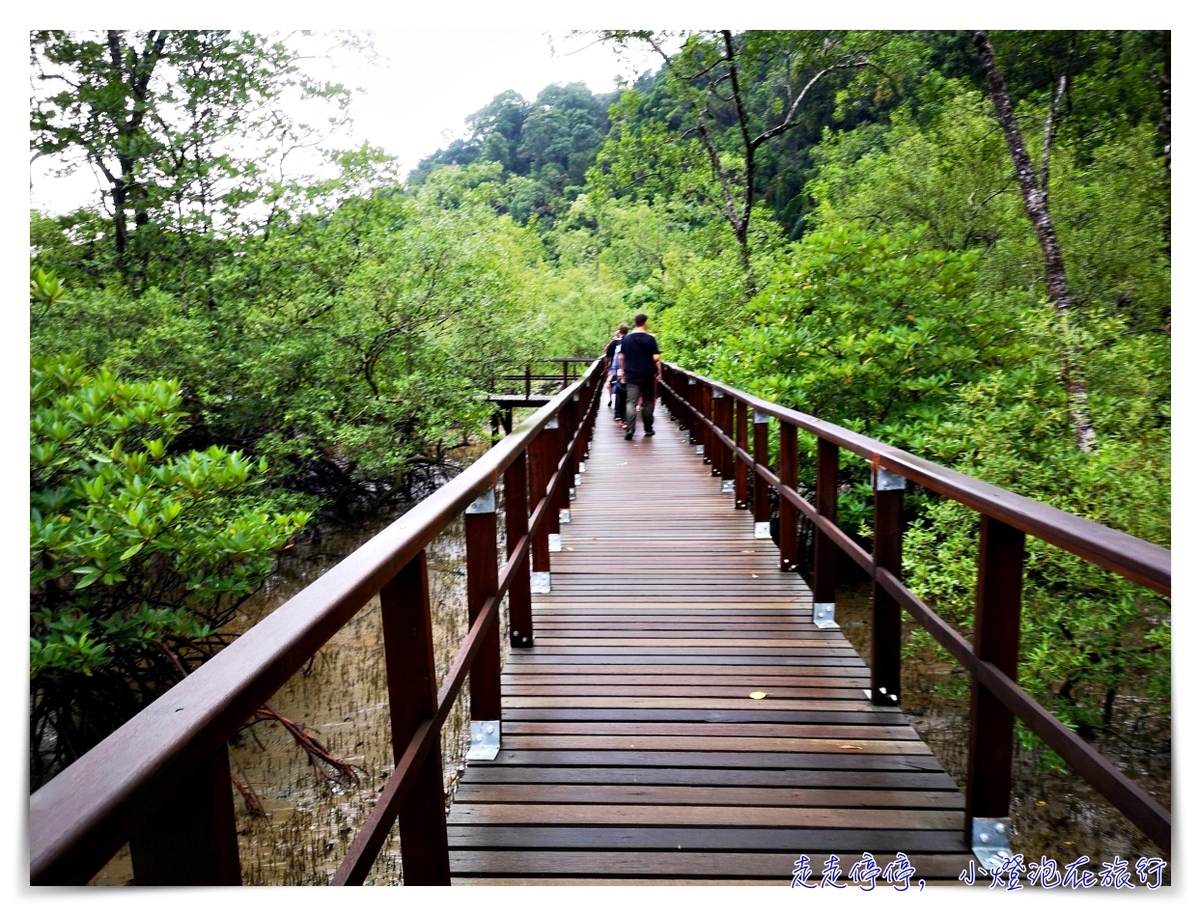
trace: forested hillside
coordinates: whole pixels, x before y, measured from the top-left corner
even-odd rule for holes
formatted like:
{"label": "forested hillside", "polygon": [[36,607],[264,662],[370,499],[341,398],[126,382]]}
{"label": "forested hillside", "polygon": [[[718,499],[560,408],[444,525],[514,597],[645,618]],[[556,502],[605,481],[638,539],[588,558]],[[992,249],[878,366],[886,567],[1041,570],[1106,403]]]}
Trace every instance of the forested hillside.
{"label": "forested hillside", "polygon": [[[545,87],[531,102],[507,90],[464,119],[471,132],[402,177],[386,154],[368,147],[329,153],[337,178],[282,177],[281,156],[314,140],[308,128],[282,117],[279,99],[292,92],[341,113],[346,90],[310,81],[293,51],[251,33],[133,32],[31,34],[31,152],[68,156],[100,177],[105,207],[52,217],[31,212],[33,671],[36,697],[53,697],[60,731],[74,690],[167,650],[197,658],[233,602],[262,578],[267,557],[318,511],[350,515],[418,494],[453,448],[478,437],[488,414],[478,395],[533,356],[595,356],[619,321],[645,310],[668,360],[1153,542],[1170,546],[1170,32],[702,32],[679,44],[656,32],[609,31],[602,41],[661,50],[661,67],[620,92],[597,96],[581,84]],[[1128,734],[1169,708],[1170,604],[1035,542],[1026,587],[1023,683],[1085,734],[1115,725],[1115,697],[1133,691],[1150,703],[1123,717]],[[975,521],[963,508],[917,493],[907,502],[906,577],[948,619],[971,625]],[[247,543],[214,544],[158,589],[131,585],[161,575],[173,545],[200,536],[180,523],[221,524],[258,505]],[[841,524],[857,537],[870,509],[865,467],[845,467]],[[152,694],[171,674],[161,671],[136,690]]]}

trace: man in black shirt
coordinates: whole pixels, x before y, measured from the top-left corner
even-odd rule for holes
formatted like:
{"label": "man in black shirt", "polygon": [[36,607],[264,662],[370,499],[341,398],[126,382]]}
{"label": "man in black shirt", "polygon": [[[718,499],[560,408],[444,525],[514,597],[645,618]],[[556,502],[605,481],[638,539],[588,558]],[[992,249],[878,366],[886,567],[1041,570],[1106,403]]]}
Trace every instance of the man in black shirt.
{"label": "man in black shirt", "polygon": [[634,434],[638,399],[642,399],[643,428],[645,437],[653,436],[653,413],[657,381],[661,381],[662,373],[660,352],[655,337],[646,331],[647,316],[640,312],[634,319],[634,329],[623,338],[618,358],[618,380],[624,382],[626,389],[626,411],[625,440],[631,440]]}

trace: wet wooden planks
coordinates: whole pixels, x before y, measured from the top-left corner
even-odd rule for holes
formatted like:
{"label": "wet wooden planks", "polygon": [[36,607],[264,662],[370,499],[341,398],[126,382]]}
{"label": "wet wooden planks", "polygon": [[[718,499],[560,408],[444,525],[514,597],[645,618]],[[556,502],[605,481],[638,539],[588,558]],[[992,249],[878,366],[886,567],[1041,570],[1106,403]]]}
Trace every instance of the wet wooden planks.
{"label": "wet wooden planks", "polygon": [[471,762],[461,781],[447,821],[454,883],[790,883],[795,860],[805,853],[818,880],[828,856],[838,855],[844,873],[868,851],[883,868],[901,851],[927,883],[954,882],[971,855],[962,840],[962,796],[900,711],[872,708],[863,695],[870,673],[838,630],[819,630],[811,624],[811,594],[801,578],[778,570],[778,551],[771,541],[753,539],[753,523],[660,410],[656,436],[625,442],[622,429],[602,413],[551,574],[552,592],[534,597],[535,647],[511,651],[503,673],[502,751],[494,762]]}

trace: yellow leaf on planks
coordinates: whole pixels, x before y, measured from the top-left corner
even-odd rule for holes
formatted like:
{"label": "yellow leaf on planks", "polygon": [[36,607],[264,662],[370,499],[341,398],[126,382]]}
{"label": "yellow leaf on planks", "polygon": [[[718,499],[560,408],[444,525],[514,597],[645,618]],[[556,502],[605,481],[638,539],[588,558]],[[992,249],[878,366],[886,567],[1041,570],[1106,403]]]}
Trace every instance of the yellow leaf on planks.
{"label": "yellow leaf on planks", "polygon": [[754,691],[749,694],[749,697],[753,699],[758,700],[765,698],[769,694],[761,691]]}

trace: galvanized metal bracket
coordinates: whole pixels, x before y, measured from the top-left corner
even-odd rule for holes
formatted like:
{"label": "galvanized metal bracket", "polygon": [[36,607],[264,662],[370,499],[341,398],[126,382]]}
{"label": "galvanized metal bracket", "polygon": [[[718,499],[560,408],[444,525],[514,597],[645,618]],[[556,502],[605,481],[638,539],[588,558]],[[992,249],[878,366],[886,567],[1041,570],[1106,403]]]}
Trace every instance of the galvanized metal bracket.
{"label": "galvanized metal bracket", "polygon": [[694,385],[697,383],[695,378],[689,377],[688,376],[687,383],[689,386]]}
{"label": "galvanized metal bracket", "polygon": [[734,480],[730,479],[722,480],[720,491],[722,494],[731,493],[734,491]]}
{"label": "galvanized metal bracket", "polygon": [[[578,466],[578,471],[580,475],[586,471],[585,461],[581,460]],[[578,481],[578,473],[577,475],[577,483]]]}
{"label": "galvanized metal bracket", "polygon": [[726,396],[719,389],[714,389],[711,395],[713,399],[720,399]]}
{"label": "galvanized metal bracket", "polygon": [[704,444],[696,444],[694,453],[700,455],[704,453]]}
{"label": "galvanized metal bracket", "polygon": [[496,511],[496,498],[494,489],[489,489],[474,500],[466,509],[465,514],[471,515],[476,514],[494,514]]}
{"label": "galvanized metal bracket", "polygon": [[570,509],[559,509],[559,520],[560,524],[566,524],[571,522]]}
{"label": "galvanized metal bracket", "polygon": [[758,424],[765,424],[769,422],[770,418],[769,414],[768,414],[755,410],[753,414],[753,423]]}
{"label": "galvanized metal bracket", "polygon": [[[888,694],[884,687],[879,687],[879,693],[886,696],[893,703],[898,703],[898,698],[896,694]],[[871,689],[863,689],[862,691],[868,700],[873,700],[873,695]]]}
{"label": "galvanized metal bracket", "polygon": [[579,397],[578,393],[577,393],[572,396],[572,400],[573,402],[577,402],[579,401]]}
{"label": "galvanized metal bracket", "polygon": [[990,871],[1001,866],[1004,859],[1012,856],[1011,845],[1011,818],[972,818],[972,850],[980,864]]}
{"label": "galvanized metal bracket", "polygon": [[[581,481],[581,474],[576,472],[574,482],[576,487],[580,485]],[[572,487],[572,493],[571,497],[574,498],[574,490]],[[582,468],[582,462],[580,466]]]}
{"label": "galvanized metal bracket", "polygon": [[546,424],[543,428],[550,430],[559,428],[559,424],[558,417],[556,416],[548,420]]}
{"label": "galvanized metal bracket", "polygon": [[550,533],[547,535],[548,539],[548,548],[549,552],[562,552],[562,545],[561,534],[554,533]]}
{"label": "galvanized metal bracket", "polygon": [[[570,502],[576,500],[576,489],[573,485],[568,488],[568,496]],[[578,480],[575,481],[578,483]]]}
{"label": "galvanized metal bracket", "polygon": [[488,720],[477,721],[473,720],[470,724],[471,744],[466,756],[466,760],[494,760],[498,754],[500,747],[500,720]]}
{"label": "galvanized metal bracket", "polygon": [[876,475],[874,489],[877,491],[900,491],[906,489],[906,480],[902,475],[885,469],[881,467],[876,469]]}
{"label": "galvanized metal bracket", "polygon": [[754,535],[754,539],[771,539],[770,528],[770,521],[766,522],[755,522]]}
{"label": "galvanized metal bracket", "polygon": [[817,628],[826,629],[840,629],[835,620],[835,603],[831,602],[821,602],[813,604],[813,623]]}
{"label": "galvanized metal bracket", "polygon": [[530,589],[532,594],[546,594],[551,593],[550,571],[532,571],[530,578]]}

